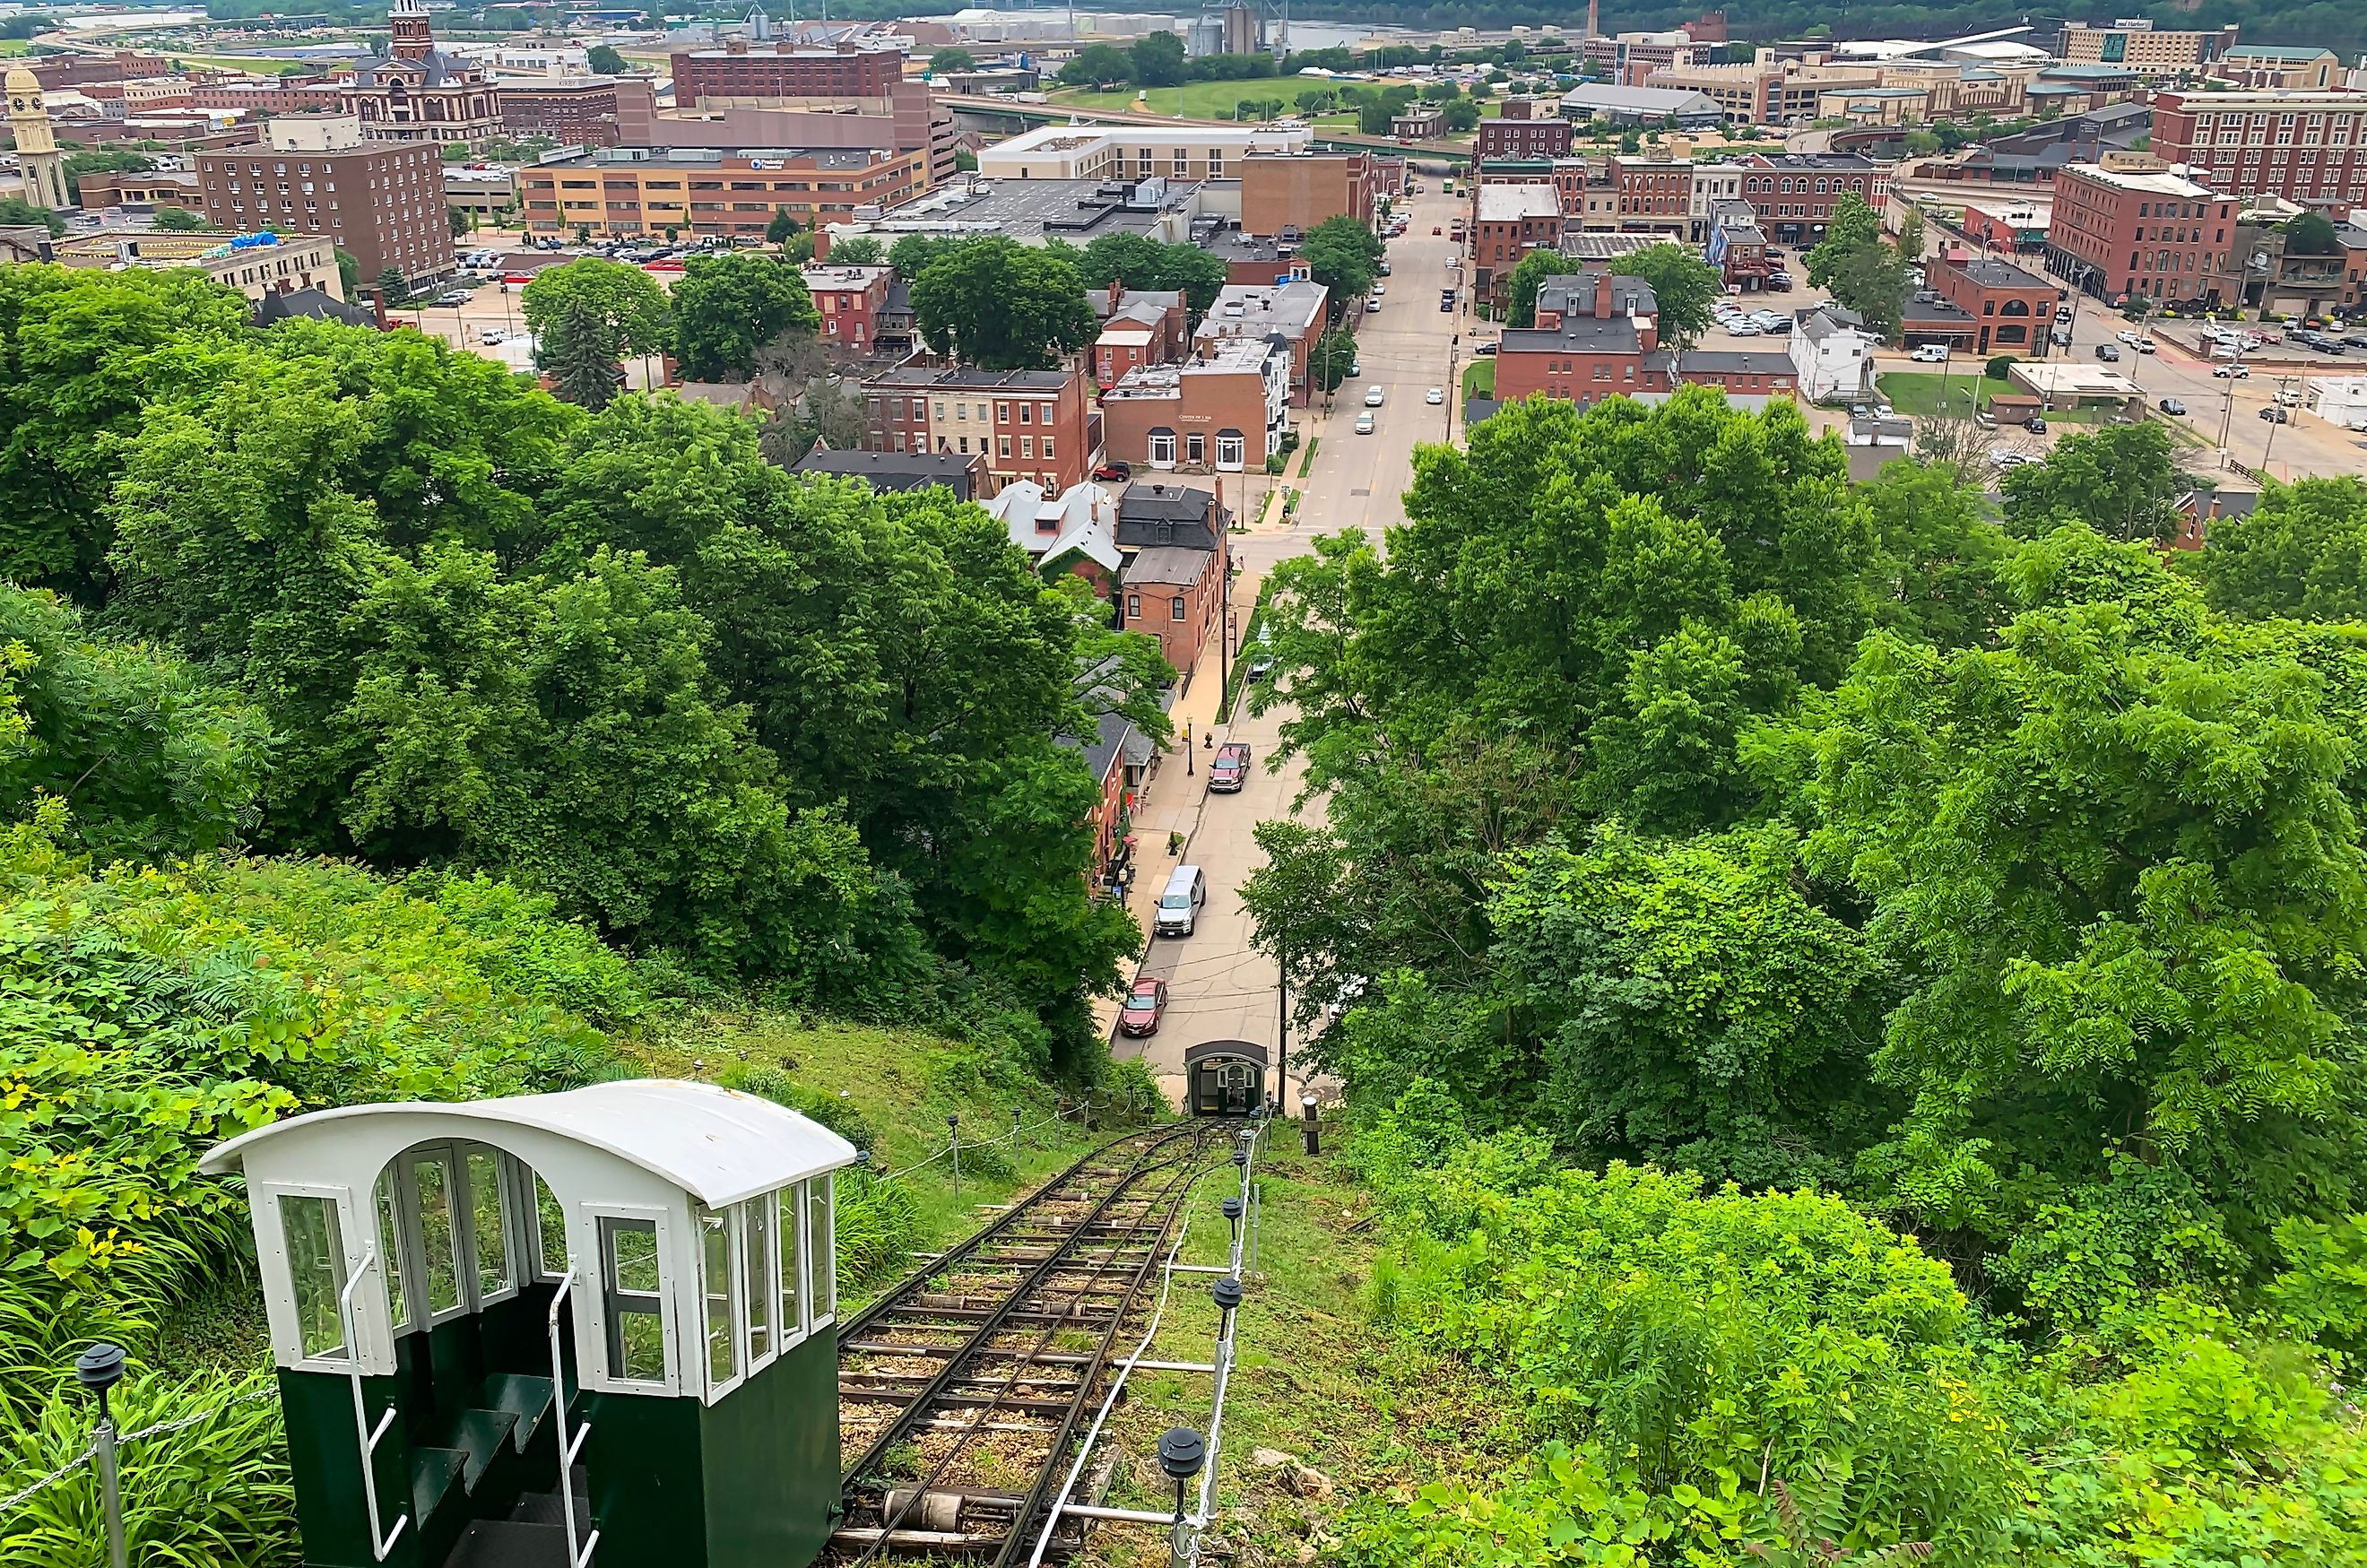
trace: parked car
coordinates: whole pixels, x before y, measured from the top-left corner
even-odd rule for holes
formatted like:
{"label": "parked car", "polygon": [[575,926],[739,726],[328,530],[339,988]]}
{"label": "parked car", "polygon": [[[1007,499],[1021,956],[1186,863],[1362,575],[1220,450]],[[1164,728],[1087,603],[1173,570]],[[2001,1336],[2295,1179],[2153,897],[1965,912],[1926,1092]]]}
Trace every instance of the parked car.
{"label": "parked car", "polygon": [[2157,346],[2154,340],[2147,338],[2138,338],[2134,345],[2140,355],[2151,355],[2157,352]]}
{"label": "parked car", "polygon": [[1737,336],[1751,336],[1763,335],[1764,331],[1757,322],[1748,320],[1732,322],[1727,329],[1730,333]]}
{"label": "parked car", "polygon": [[1366,390],[1364,400],[1365,405],[1369,408],[1378,408],[1385,404],[1385,388],[1375,386]]}
{"label": "parked car", "polygon": [[1434,237],[1443,234],[1443,230],[1441,226],[1433,225],[1432,231]]}
{"label": "parked car", "polygon": [[[2022,428],[2033,434],[2042,434],[2046,433],[2047,425],[2043,416],[2033,415],[2022,422]],[[1885,413],[1886,417],[1890,411],[1886,410]]]}
{"label": "parked car", "polygon": [[1765,288],[1771,292],[1783,293],[1792,291],[1795,286],[1791,277],[1787,274],[1776,273],[1768,276],[1764,283]]}
{"label": "parked car", "polygon": [[1242,788],[1248,773],[1251,761],[1251,749],[1247,742],[1228,742],[1217,749],[1208,769],[1208,790],[1212,793],[1239,793]]}
{"label": "parked car", "polygon": [[1113,461],[1101,465],[1093,471],[1093,479],[1106,482],[1123,482],[1130,479],[1131,468],[1129,463],[1123,461]]}
{"label": "parked car", "polygon": [[[1385,260],[1378,264],[1377,270],[1379,276],[1387,276],[1392,275],[1390,263]],[[1380,291],[1376,285],[1376,293]]]}
{"label": "parked car", "polygon": [[488,326],[479,329],[478,337],[480,343],[488,345],[499,344],[506,340],[508,333],[504,328]]}
{"label": "parked car", "polygon": [[2188,412],[2186,405],[2179,399],[2172,397],[2166,397],[2159,400],[2157,406],[2161,412],[2175,416],[2185,416]]}
{"label": "parked car", "polygon": [[1444,395],[1443,389],[1434,386],[1428,389],[1425,394],[1425,403],[1431,405],[1439,405],[1444,403]]}
{"label": "parked car", "polygon": [[1473,351],[1475,356],[1492,356],[1498,354],[1500,347],[1499,340],[1489,339],[1475,344]]}
{"label": "parked car", "polygon": [[2290,423],[2290,412],[2286,407],[2272,405],[2258,410],[2258,417],[2273,423]]}
{"label": "parked car", "polygon": [[1274,667],[1274,660],[1269,652],[1260,651],[1250,658],[1246,669],[1247,679],[1252,683],[1263,682],[1270,679]]}
{"label": "parked car", "polygon": [[2115,362],[2121,359],[2122,355],[2119,347],[2112,344],[2099,344],[2095,349],[2096,357],[2101,361]]}
{"label": "parked car", "polygon": [[2248,367],[2239,362],[2214,367],[2212,373],[2214,378],[2235,379],[2248,378],[2251,373]]}
{"label": "parked car", "polygon": [[1117,1024],[1121,1032],[1135,1037],[1148,1036],[1156,1032],[1168,999],[1168,990],[1164,980],[1146,976],[1137,978],[1121,1010]]}
{"label": "parked car", "polygon": [[2115,333],[2115,340],[2119,343],[2134,346],[2138,341],[2138,333],[2129,329],[2122,329]]}
{"label": "parked car", "polygon": [[1350,378],[1360,378],[1362,373],[1361,360],[1353,360],[1347,374]]}
{"label": "parked car", "polygon": [[1365,307],[1365,313],[1376,313],[1382,309],[1383,301],[1376,298],[1366,299]]}

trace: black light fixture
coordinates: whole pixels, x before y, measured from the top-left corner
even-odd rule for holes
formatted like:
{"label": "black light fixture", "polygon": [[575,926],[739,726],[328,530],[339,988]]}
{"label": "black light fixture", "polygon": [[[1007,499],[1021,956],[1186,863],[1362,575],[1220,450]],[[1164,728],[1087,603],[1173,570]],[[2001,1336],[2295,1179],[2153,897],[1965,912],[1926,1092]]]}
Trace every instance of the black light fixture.
{"label": "black light fixture", "polygon": [[73,1365],[77,1384],[96,1398],[102,1421],[111,1420],[108,1405],[108,1393],[125,1375],[127,1352],[119,1346],[107,1341],[96,1341],[79,1355]]}
{"label": "black light fixture", "polygon": [[1222,1201],[1220,1207],[1221,1212],[1228,1221],[1229,1235],[1234,1245],[1238,1246],[1240,1221],[1243,1212],[1243,1204],[1238,1196],[1229,1196]]}

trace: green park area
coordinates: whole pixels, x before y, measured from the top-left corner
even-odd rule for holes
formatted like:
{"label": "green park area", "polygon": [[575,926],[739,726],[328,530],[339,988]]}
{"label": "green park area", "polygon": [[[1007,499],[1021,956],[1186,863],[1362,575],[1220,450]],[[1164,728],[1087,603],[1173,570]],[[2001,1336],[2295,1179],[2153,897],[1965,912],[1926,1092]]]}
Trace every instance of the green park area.
{"label": "green park area", "polygon": [[2010,382],[1974,372],[1965,374],[1929,372],[1885,371],[1877,377],[1878,389],[1898,413],[1918,417],[1947,417],[1968,418],[1987,405],[1993,396],[2012,390]]}
{"label": "green park area", "polygon": [[1493,398],[1496,374],[1496,362],[1493,358],[1476,359],[1465,368],[1462,378],[1462,395],[1466,398]]}

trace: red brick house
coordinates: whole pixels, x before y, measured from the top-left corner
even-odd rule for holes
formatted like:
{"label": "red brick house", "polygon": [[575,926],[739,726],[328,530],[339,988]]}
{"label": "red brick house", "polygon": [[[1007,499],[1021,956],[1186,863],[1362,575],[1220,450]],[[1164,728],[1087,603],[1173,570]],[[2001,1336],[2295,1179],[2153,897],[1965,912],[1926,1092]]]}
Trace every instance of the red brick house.
{"label": "red brick house", "polygon": [[802,276],[821,317],[820,336],[825,344],[869,353],[881,338],[880,321],[897,274],[887,265],[837,265],[823,264],[804,267]]}
{"label": "red brick house", "polygon": [[1180,291],[1128,290],[1114,280],[1105,297],[1095,301],[1103,330],[1090,352],[1094,385],[1105,390],[1136,368],[1175,362],[1184,356],[1189,344],[1189,315],[1187,299]]}
{"label": "red brick house", "polygon": [[1478,297],[1491,300],[1500,310],[1509,300],[1510,276],[1526,252],[1539,248],[1553,249],[1560,241],[1564,210],[1559,194],[1552,184],[1482,184],[1473,193],[1472,286]]}
{"label": "red brick house", "polygon": [[1676,356],[1660,347],[1657,329],[1658,300],[1644,280],[1591,269],[1576,275],[1548,278],[1539,289],[1535,327],[1503,331],[1497,357],[1496,397],[1501,401],[1539,394],[1587,404],[1612,395],[1670,390],[1675,382]]}
{"label": "red brick house", "polygon": [[1215,491],[1168,483],[1136,483],[1120,498],[1116,542],[1125,560],[1120,574],[1120,627],[1157,636],[1168,662],[1188,680],[1223,628],[1225,586],[1230,576],[1229,514],[1220,507]]}
{"label": "red brick house", "polygon": [[1689,350],[1677,356],[1677,379],[1682,383],[1716,387],[1736,399],[1778,397],[1789,399],[1796,396],[1797,370],[1787,351],[1781,350]]}

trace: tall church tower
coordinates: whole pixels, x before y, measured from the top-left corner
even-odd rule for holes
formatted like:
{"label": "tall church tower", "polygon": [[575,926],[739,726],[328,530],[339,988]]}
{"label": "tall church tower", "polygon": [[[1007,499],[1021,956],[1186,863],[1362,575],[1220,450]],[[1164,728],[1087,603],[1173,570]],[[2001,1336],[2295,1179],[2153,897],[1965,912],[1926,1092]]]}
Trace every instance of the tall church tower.
{"label": "tall church tower", "polygon": [[26,198],[37,207],[57,209],[68,207],[63,155],[59,150],[39,79],[31,70],[19,65],[7,71],[5,79],[9,121],[24,180]]}
{"label": "tall church tower", "polygon": [[434,51],[431,19],[422,0],[393,0],[389,13],[390,33],[390,54],[394,57],[425,62]]}

